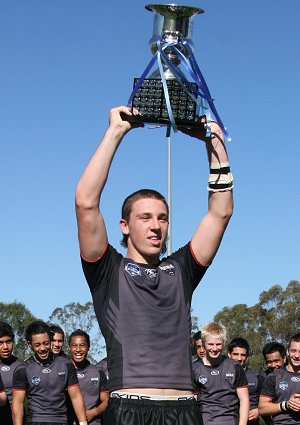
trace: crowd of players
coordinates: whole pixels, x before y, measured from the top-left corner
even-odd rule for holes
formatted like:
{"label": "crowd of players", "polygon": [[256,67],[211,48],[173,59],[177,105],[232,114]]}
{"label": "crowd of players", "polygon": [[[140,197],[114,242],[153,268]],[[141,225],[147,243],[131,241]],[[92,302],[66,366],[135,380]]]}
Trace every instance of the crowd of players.
{"label": "crowd of players", "polygon": [[[10,325],[0,321],[0,425],[21,425],[25,423],[44,424],[105,424],[104,412],[107,406],[109,398],[108,375],[106,357],[96,364],[91,364],[88,359],[90,344],[89,335],[83,330],[75,330],[68,338],[68,354],[64,352],[65,343],[63,330],[58,326],[49,326],[41,321],[35,321],[27,327],[25,336],[33,355],[23,361],[13,355],[14,341],[14,332]],[[263,348],[262,352],[267,368],[264,372],[253,371],[247,365],[251,350],[247,341],[241,337],[233,339],[226,347],[226,329],[217,323],[208,323],[192,337],[192,364],[196,397],[200,406],[204,425],[230,425],[248,422],[249,425],[257,425],[263,420],[266,424],[283,425],[300,424],[300,334],[293,335],[286,348],[279,342],[269,342]]]}

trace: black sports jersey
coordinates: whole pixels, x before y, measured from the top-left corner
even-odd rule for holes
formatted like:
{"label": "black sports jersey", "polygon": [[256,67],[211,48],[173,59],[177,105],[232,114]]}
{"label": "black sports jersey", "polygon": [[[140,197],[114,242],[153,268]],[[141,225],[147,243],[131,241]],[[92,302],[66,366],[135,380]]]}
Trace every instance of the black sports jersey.
{"label": "black sports jersey", "polygon": [[[271,373],[265,378],[263,383],[260,396],[265,397],[271,398],[273,403],[279,403],[288,400],[292,394],[296,393],[300,393],[300,373],[289,372],[284,368]],[[273,425],[295,425],[300,423],[300,412],[297,412],[290,410],[282,413],[279,413],[273,416]]]}
{"label": "black sports jersey", "polygon": [[66,406],[66,389],[71,386],[78,385],[78,380],[75,369],[70,360],[65,357],[54,356],[52,362],[46,366],[39,363],[32,356],[23,363],[15,370],[13,378],[13,390],[27,390],[28,407],[27,422],[42,422],[67,423]]}
{"label": "black sports jersey", "polygon": [[12,415],[11,411],[12,395],[12,387],[13,375],[14,371],[18,365],[23,362],[16,357],[12,355],[4,362],[0,360],[0,376],[2,379],[4,387],[7,397],[8,401],[4,407],[0,407],[0,418],[3,422],[3,424],[7,425],[12,424]]}
{"label": "black sports jersey", "polygon": [[171,388],[185,390],[192,390],[192,367],[189,336],[191,323],[190,308],[192,294],[207,269],[195,260],[188,244],[170,256],[161,260],[157,266],[136,263],[129,258],[125,258],[109,244],[100,260],[93,262],[88,262],[82,259],[83,269],[92,294],[96,314],[102,333],[105,339],[108,355],[109,389],[111,391],[123,388]]}
{"label": "black sports jersey", "polygon": [[109,377],[107,365],[107,357],[105,357],[95,364],[96,367],[106,375],[107,381],[109,378]]}
{"label": "black sports jersey", "polygon": [[[100,371],[96,366],[91,364],[88,361],[86,365],[83,369],[76,369],[77,376],[80,388],[84,399],[86,410],[92,409],[100,404],[100,392],[108,392],[107,384],[107,380],[104,372]],[[68,424],[78,424],[74,410],[70,400],[68,400]],[[89,424],[97,425],[101,424],[101,419],[99,416],[90,421],[89,420]]]}
{"label": "black sports jersey", "polygon": [[204,425],[234,425],[238,424],[239,412],[239,400],[236,392],[236,388],[248,386],[246,375],[241,365],[237,362],[229,358],[222,356],[221,362],[217,365],[213,366],[204,365],[200,359],[193,363],[195,388],[199,395],[199,401]]}
{"label": "black sports jersey", "polygon": [[262,378],[260,373],[246,367],[244,370],[245,370],[246,377],[248,382],[249,395],[250,405],[250,410],[258,407],[259,396],[262,383],[262,382],[264,378]]}

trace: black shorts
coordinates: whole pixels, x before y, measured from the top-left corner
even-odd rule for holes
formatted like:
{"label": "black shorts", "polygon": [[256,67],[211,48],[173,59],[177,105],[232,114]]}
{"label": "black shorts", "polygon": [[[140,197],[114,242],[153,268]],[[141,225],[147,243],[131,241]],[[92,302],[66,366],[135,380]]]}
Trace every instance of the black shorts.
{"label": "black shorts", "polygon": [[104,413],[103,425],[202,425],[202,417],[198,406],[196,400],[176,400],[168,401],[122,399],[116,398],[110,398],[108,406]]}

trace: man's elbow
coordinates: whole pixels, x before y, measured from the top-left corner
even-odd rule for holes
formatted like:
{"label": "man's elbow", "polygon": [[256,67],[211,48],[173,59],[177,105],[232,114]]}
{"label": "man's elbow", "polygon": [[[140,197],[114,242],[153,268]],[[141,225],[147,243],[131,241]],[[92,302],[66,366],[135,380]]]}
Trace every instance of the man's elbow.
{"label": "man's elbow", "polygon": [[79,187],[77,187],[75,194],[75,204],[76,212],[79,213],[83,213],[85,212],[94,210],[99,208],[99,198],[95,199],[94,197],[88,196],[88,194],[83,190]]}

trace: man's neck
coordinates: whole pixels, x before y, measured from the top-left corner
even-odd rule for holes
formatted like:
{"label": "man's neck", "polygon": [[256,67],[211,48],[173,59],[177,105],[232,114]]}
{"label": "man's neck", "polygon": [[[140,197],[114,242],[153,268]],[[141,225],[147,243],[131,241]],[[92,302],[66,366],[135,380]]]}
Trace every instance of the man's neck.
{"label": "man's neck", "polygon": [[156,266],[158,265],[160,261],[160,257],[156,255],[154,256],[144,255],[139,253],[135,251],[128,250],[127,253],[126,257],[132,260],[136,263],[144,265]]}
{"label": "man's neck", "polygon": [[81,362],[75,362],[73,359],[72,361],[76,369],[84,369],[88,364],[89,366],[89,361],[86,359],[85,359]]}
{"label": "man's neck", "polygon": [[221,354],[216,358],[212,358],[206,355],[203,359],[203,364],[207,366],[216,366],[220,364],[222,360],[222,354]]}
{"label": "man's neck", "polygon": [[289,363],[286,368],[289,372],[298,373],[300,373],[300,366],[294,366],[290,363]]}

